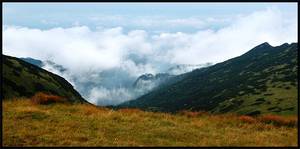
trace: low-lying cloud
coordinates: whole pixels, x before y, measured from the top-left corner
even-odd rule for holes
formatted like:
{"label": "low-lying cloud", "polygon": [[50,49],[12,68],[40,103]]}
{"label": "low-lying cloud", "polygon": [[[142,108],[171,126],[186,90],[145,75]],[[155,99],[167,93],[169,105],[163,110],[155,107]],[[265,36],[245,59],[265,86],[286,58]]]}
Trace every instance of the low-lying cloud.
{"label": "low-lying cloud", "polygon": [[[200,64],[208,62],[221,62],[225,60],[242,54],[255,46],[264,42],[268,42],[274,46],[279,45],[285,42],[297,42],[297,18],[285,18],[278,9],[267,9],[267,10],[255,12],[248,15],[243,15],[234,20],[227,26],[217,30],[208,28],[199,30],[193,33],[177,32],[166,32],[154,34],[146,30],[133,30],[125,32],[122,27],[106,28],[99,27],[95,30],[91,30],[88,26],[76,26],[69,28],[61,28],[59,27],[46,30],[14,26],[5,26],[3,29],[3,54],[12,55],[18,57],[30,57],[42,60],[50,60],[67,68],[66,72],[60,74],[73,84],[86,99],[95,104],[103,105],[118,104],[136,97],[130,90],[130,86],[137,77],[145,73],[157,73],[166,71],[171,66],[177,64]],[[187,23],[186,20],[174,20],[174,23]],[[190,20],[193,25],[202,23],[194,20]],[[49,67],[45,66],[46,69],[51,70]]]}

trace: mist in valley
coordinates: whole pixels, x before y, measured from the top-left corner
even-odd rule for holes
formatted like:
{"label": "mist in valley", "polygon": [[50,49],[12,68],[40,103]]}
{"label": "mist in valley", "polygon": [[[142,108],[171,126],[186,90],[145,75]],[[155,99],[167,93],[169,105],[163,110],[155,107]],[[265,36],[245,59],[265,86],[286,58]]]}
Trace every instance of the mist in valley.
{"label": "mist in valley", "polygon": [[[158,79],[153,79],[156,75],[164,73],[173,76],[182,74],[193,70],[199,68],[205,67],[240,55],[257,45],[267,42],[274,46],[287,42],[297,41],[297,31],[295,31],[297,24],[297,17],[291,17],[277,8],[272,7],[248,13],[226,16],[212,16],[203,17],[193,15],[189,17],[183,16],[176,18],[162,14],[162,16],[139,16],[132,18],[127,15],[111,14],[105,16],[101,15],[87,15],[83,21],[78,18],[72,18],[80,20],[68,26],[51,25],[51,21],[43,22],[48,26],[41,28],[23,25],[12,25],[8,23],[3,26],[3,53],[9,55],[19,57],[28,57],[40,60],[44,62],[43,68],[59,75],[63,77],[73,85],[85,99],[94,104],[101,105],[116,105],[126,101],[134,99],[150,91],[162,82]],[[151,74],[149,79],[139,79],[142,75]],[[62,67],[54,67],[59,64]]]}

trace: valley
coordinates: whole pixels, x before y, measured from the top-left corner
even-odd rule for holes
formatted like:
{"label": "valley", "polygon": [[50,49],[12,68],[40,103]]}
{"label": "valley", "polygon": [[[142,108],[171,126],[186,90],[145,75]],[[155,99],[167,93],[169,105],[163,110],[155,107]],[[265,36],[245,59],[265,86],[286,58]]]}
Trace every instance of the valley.
{"label": "valley", "polygon": [[[14,57],[2,55],[4,72],[3,77],[4,82],[2,98],[3,110],[3,146],[10,146],[152,146],[262,146],[297,146],[298,107],[297,74],[297,44],[284,44],[277,47],[273,47],[264,42],[243,55],[218,64],[208,66],[177,75],[171,73],[147,74],[142,75],[129,85],[132,88],[141,89],[139,98],[114,106],[101,106],[93,105],[81,96],[67,80],[55,74],[41,68],[44,62],[32,59],[19,59]],[[52,62],[51,65],[64,71],[63,67]]]}
{"label": "valley", "polygon": [[291,2],[265,3],[256,2],[248,3],[166,2],[158,3],[100,2],[60,3],[53,1],[45,3],[33,2],[28,3],[18,2],[2,2],[2,36],[1,73],[2,147],[30,147],[145,147],[263,147],[269,148],[278,147],[299,147],[299,81],[298,77],[299,67],[298,19],[299,15],[298,3],[293,0]]}

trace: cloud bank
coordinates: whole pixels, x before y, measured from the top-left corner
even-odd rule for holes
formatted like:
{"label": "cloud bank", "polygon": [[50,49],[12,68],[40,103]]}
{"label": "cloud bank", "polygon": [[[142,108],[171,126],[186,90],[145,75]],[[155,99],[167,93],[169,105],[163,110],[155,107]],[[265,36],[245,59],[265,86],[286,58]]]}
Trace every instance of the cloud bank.
{"label": "cloud bank", "polygon": [[[60,74],[73,84],[85,98],[91,102],[100,105],[114,105],[137,97],[131,93],[130,88],[131,83],[139,76],[145,73],[156,73],[163,72],[172,65],[179,64],[200,64],[208,62],[220,62],[240,55],[246,52],[255,46],[264,42],[268,42],[274,46],[279,45],[285,42],[297,42],[297,17],[288,18],[284,17],[278,9],[266,9],[268,10],[259,11],[246,15],[241,15],[235,19],[227,26],[217,30],[209,29],[211,28],[200,29],[196,32],[191,33],[179,32],[162,32],[155,34],[146,30],[132,30],[125,32],[122,27],[106,28],[100,26],[96,30],[92,30],[87,26],[76,26],[68,28],[54,28],[45,30],[16,26],[7,26],[3,27],[3,53],[9,55],[20,57],[30,57],[42,60],[50,60],[67,68],[67,72]],[[185,20],[174,20],[170,23],[186,25],[201,25],[201,21],[193,19],[187,19]],[[51,70],[47,65],[46,69]]]}

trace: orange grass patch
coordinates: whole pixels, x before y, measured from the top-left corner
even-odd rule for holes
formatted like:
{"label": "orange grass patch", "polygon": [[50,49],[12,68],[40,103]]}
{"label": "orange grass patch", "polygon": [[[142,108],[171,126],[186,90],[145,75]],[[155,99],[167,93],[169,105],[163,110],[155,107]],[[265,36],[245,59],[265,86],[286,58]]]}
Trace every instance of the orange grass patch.
{"label": "orange grass patch", "polygon": [[276,126],[281,126],[296,127],[298,125],[298,121],[297,117],[284,117],[276,115],[263,115],[258,118],[260,122],[270,124],[272,124]]}
{"label": "orange grass patch", "polygon": [[240,115],[238,119],[243,122],[248,123],[255,123],[258,121],[256,119],[250,116],[242,115],[241,117]]}
{"label": "orange grass patch", "polygon": [[64,98],[60,96],[52,95],[40,92],[38,93],[36,93],[31,99],[32,103],[37,104],[44,104],[59,103],[64,103],[65,101],[65,99]]}

